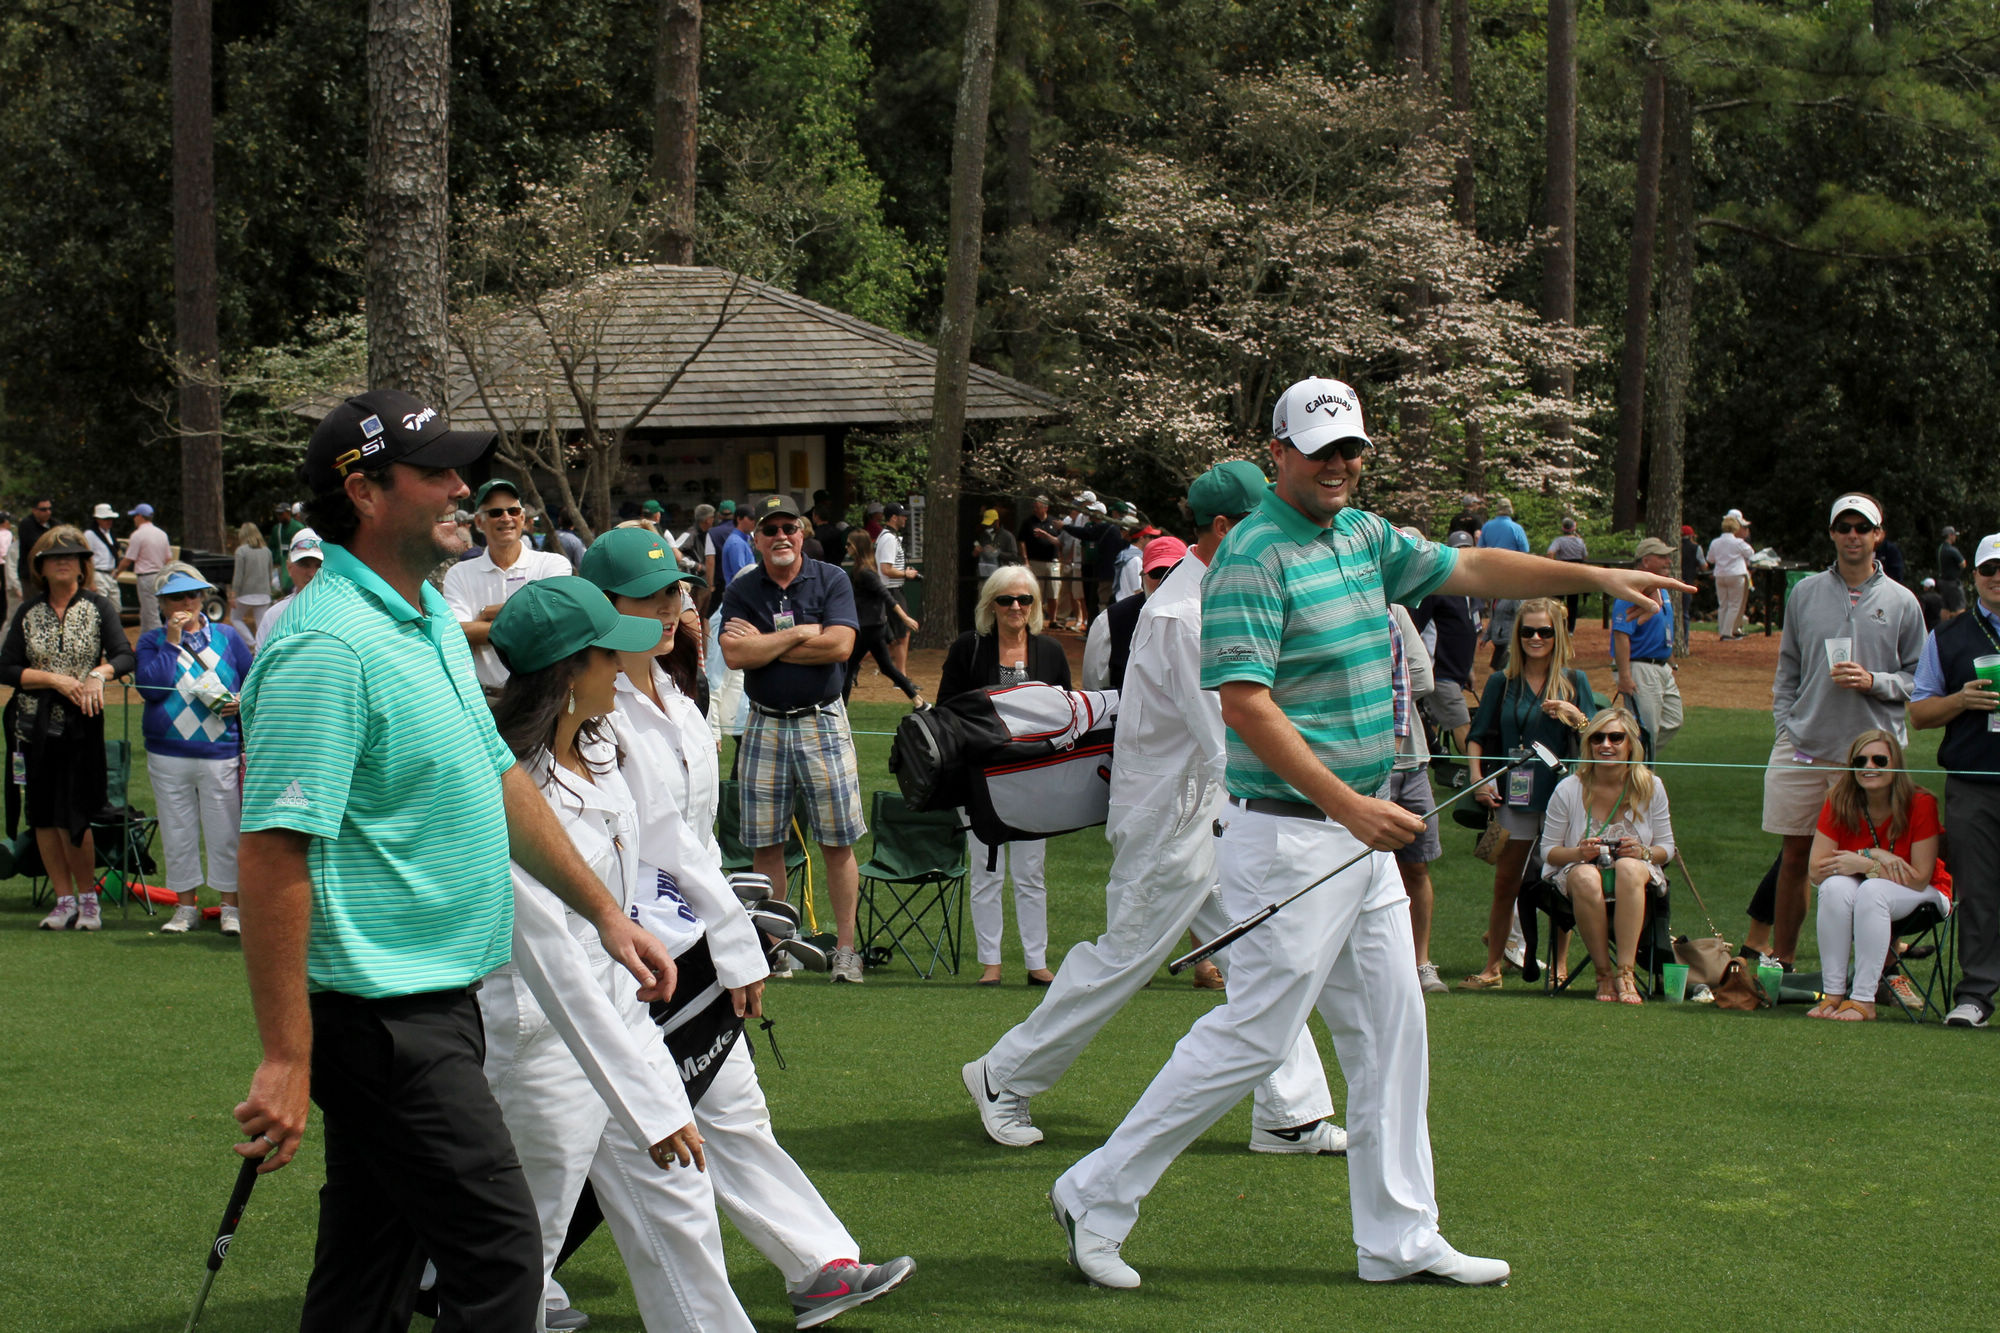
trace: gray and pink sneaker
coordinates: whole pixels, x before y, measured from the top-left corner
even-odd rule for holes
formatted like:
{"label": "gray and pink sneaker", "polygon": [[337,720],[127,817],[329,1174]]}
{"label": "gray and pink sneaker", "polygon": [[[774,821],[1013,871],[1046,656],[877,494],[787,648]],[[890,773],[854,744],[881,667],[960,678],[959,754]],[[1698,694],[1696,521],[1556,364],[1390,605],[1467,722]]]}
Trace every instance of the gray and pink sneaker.
{"label": "gray and pink sneaker", "polygon": [[798,1329],[807,1329],[825,1323],[841,1313],[882,1296],[904,1282],[915,1270],[914,1260],[905,1256],[877,1265],[864,1264],[848,1259],[834,1260],[825,1265],[810,1285],[790,1293]]}

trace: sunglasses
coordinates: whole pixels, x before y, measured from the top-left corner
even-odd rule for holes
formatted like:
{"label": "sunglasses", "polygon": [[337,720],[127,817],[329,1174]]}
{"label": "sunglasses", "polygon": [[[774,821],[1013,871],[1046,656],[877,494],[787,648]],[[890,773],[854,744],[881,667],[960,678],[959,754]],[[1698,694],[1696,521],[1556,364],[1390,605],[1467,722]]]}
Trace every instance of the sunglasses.
{"label": "sunglasses", "polygon": [[519,505],[504,507],[493,507],[487,508],[482,511],[487,518],[492,519],[503,517],[519,517],[524,511],[523,507]]}
{"label": "sunglasses", "polygon": [[1367,441],[1358,437],[1344,437],[1329,442],[1315,450],[1307,451],[1294,443],[1290,446],[1308,460],[1316,462],[1325,461],[1335,452],[1345,461],[1351,461],[1371,448]]}
{"label": "sunglasses", "polygon": [[1883,754],[1864,754],[1857,757],[1852,765],[1854,769],[1859,770],[1870,767],[1888,769],[1891,763],[1890,756]]}
{"label": "sunglasses", "polygon": [[1159,581],[1164,579],[1171,571],[1171,567],[1164,567],[1151,570],[1146,572],[1145,577],[1151,581]]}
{"label": "sunglasses", "polygon": [[1982,577],[1990,578],[2000,575],[2000,559],[1987,562],[1976,567],[1976,573]]}
{"label": "sunglasses", "polygon": [[1856,522],[1838,522],[1832,525],[1831,531],[1836,535],[1848,535],[1852,534],[1865,535],[1871,534],[1876,530],[1875,525],[1864,520]]}
{"label": "sunglasses", "polygon": [[994,607],[1032,607],[1035,600],[1034,594],[1003,594],[995,596],[992,600]]}
{"label": "sunglasses", "polygon": [[1622,731],[1603,731],[1596,734],[1593,740],[1593,744],[1600,745],[1612,745],[1624,743],[1629,740],[1628,734]]}
{"label": "sunglasses", "polygon": [[1553,640],[1556,632],[1554,626],[1532,627],[1523,626],[1518,631],[1519,636],[1525,639],[1535,639],[1540,638]]}
{"label": "sunglasses", "polygon": [[775,523],[763,525],[760,529],[761,535],[768,538],[796,535],[801,530],[799,523]]}

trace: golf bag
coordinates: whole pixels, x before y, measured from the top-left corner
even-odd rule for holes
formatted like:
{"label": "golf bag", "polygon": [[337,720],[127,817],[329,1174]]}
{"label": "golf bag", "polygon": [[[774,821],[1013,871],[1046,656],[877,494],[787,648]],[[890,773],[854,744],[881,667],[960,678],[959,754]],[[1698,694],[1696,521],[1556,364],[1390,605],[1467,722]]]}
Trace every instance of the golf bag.
{"label": "golf bag", "polygon": [[963,807],[973,832],[990,847],[1016,840],[1037,839],[1104,823],[1107,817],[1113,729],[1119,696],[1113,691],[1072,691],[1048,684],[1034,683],[975,690],[904,717],[892,745],[890,763],[907,805],[916,812]]}

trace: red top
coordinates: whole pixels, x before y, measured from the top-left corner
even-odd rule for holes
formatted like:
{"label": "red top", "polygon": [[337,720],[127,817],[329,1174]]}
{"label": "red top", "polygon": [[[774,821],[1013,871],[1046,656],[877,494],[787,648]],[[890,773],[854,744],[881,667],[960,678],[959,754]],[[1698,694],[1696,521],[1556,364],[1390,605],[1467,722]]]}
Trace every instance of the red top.
{"label": "red top", "polygon": [[[1907,861],[1913,861],[1912,848],[1917,841],[1937,837],[1943,832],[1935,796],[1920,788],[1913,795],[1907,828],[1901,836],[1890,841],[1891,820],[1872,828],[1851,829],[1837,822],[1830,798],[1823,806],[1817,821],[1817,831],[1826,835],[1840,851],[1860,852],[1877,847]],[[1936,861],[1930,883],[1949,901],[1952,896],[1952,878],[1941,855]]]}

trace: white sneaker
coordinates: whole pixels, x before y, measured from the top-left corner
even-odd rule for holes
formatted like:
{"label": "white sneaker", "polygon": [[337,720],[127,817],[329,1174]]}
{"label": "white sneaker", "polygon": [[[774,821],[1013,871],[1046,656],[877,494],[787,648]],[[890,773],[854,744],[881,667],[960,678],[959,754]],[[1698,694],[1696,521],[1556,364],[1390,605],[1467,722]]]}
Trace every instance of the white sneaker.
{"label": "white sneaker", "polygon": [[1511,1268],[1504,1261],[1465,1255],[1447,1247],[1446,1255],[1425,1269],[1398,1278],[1366,1279],[1371,1281],[1428,1282],[1466,1286],[1506,1286],[1511,1275]]}
{"label": "white sneaker", "polygon": [[1441,980],[1437,966],[1429,961],[1418,965],[1417,971],[1422,992],[1428,994],[1449,994],[1450,987]]}
{"label": "white sneaker", "polygon": [[170,919],[161,925],[160,934],[183,934],[198,929],[201,918],[201,908],[197,905],[182,905],[176,907]]}
{"label": "white sneaker", "polygon": [[1094,1285],[1116,1289],[1137,1289],[1141,1284],[1141,1276],[1120,1257],[1121,1242],[1099,1235],[1078,1223],[1051,1194],[1050,1199],[1054,1220],[1063,1233],[1067,1244],[1069,1261]]}
{"label": "white sneaker", "polygon": [[837,947],[832,951],[828,969],[832,981],[859,984],[863,982],[862,964],[858,951],[851,948],[844,949]]}
{"label": "white sneaker", "polygon": [[980,1116],[985,1133],[997,1145],[1012,1147],[1026,1147],[1042,1141],[1044,1135],[1031,1121],[1028,1098],[993,1086],[982,1058],[962,1066],[962,1078]]}
{"label": "white sneaker", "polygon": [[1250,1150],[1257,1153],[1345,1156],[1348,1148],[1348,1135],[1343,1128],[1325,1119],[1309,1127],[1285,1130],[1253,1129],[1249,1144]]}
{"label": "white sneaker", "polygon": [[1982,1028],[1988,1025],[1988,1018],[1974,1002],[1963,1002],[1956,1005],[1945,1015],[1944,1022],[1946,1026],[1969,1028]]}
{"label": "white sneaker", "polygon": [[225,936],[233,937],[241,935],[239,908],[233,906],[223,905],[220,909],[220,933]]}
{"label": "white sneaker", "polygon": [[78,919],[79,911],[77,900],[74,895],[63,895],[58,898],[50,911],[38,925],[39,930],[60,931],[69,929]]}

